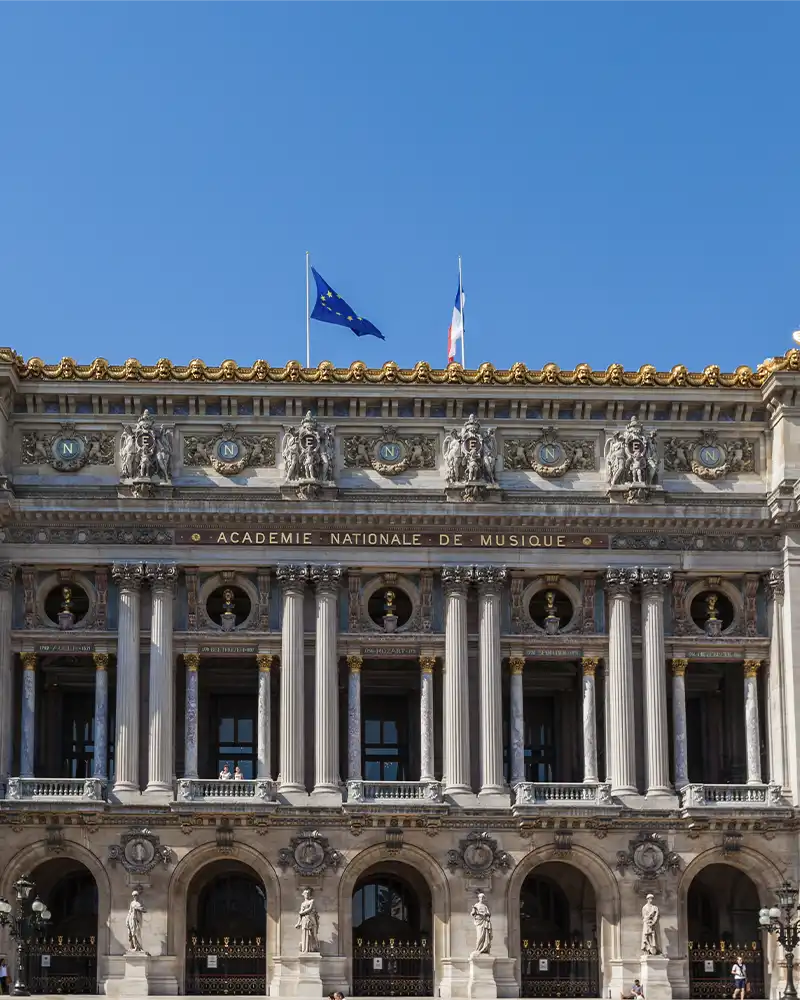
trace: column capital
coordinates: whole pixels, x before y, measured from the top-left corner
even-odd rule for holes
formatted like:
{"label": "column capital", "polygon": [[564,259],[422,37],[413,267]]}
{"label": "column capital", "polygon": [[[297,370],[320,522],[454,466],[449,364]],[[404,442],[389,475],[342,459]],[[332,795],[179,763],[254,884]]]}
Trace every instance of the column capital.
{"label": "column capital", "polygon": [[38,656],[35,652],[29,651],[24,651],[20,653],[20,657],[23,668],[26,671],[35,671],[37,664]]}
{"label": "column capital", "polygon": [[285,593],[293,592],[302,594],[305,589],[308,577],[308,565],[289,564],[276,567],[276,574],[277,578],[281,584]]}
{"label": "column capital", "polygon": [[509,659],[509,669],[511,675],[523,675],[526,661],[524,656],[511,656]]}
{"label": "column capital", "polygon": [[114,563],[112,566],[112,577],[118,585],[121,591],[139,591],[145,576],[145,571],[144,564],[140,562],[123,563]]}
{"label": "column capital", "polygon": [[312,580],[316,591],[318,595],[323,595],[334,596],[337,594],[343,571],[340,567],[329,565],[315,565],[310,568],[310,576]]}
{"label": "column capital", "polygon": [[508,572],[505,567],[483,566],[479,566],[474,569],[473,575],[478,587],[479,594],[482,596],[494,596],[498,595],[508,576]]}
{"label": "column capital", "polygon": [[426,674],[432,674],[434,670],[436,662],[436,656],[431,656],[421,655],[419,658],[421,673]]}
{"label": "column capital", "polygon": [[599,666],[599,657],[587,656],[583,656],[581,662],[583,675],[594,677],[598,666]]}
{"label": "column capital", "polygon": [[156,563],[145,565],[145,574],[151,586],[152,592],[166,592],[173,593],[176,585],[179,573],[179,569],[177,565],[172,563]]}
{"label": "column capital", "polygon": [[6,591],[10,590],[13,582],[15,571],[15,566],[9,562],[0,562],[0,591]]}
{"label": "column capital", "polygon": [[107,671],[109,660],[109,654],[105,653],[96,652],[92,654],[95,667],[97,672]]}
{"label": "column capital", "polygon": [[756,659],[746,659],[743,664],[744,668],[744,676],[747,678],[753,678],[757,676],[763,661]]}
{"label": "column capital", "polygon": [[665,586],[671,582],[672,577],[672,573],[671,569],[642,567],[639,571],[642,591],[645,596],[652,597],[659,597],[663,596]]}
{"label": "column capital", "polygon": [[681,677],[685,676],[689,661],[687,658],[672,658],[670,662],[672,675]]}
{"label": "column capital", "polygon": [[446,595],[460,595],[465,596],[473,575],[471,567],[462,566],[447,566],[442,569],[441,576],[443,587]]}
{"label": "column capital", "polygon": [[782,569],[773,569],[763,576],[764,583],[768,590],[769,597],[772,599],[779,597],[783,598],[784,593],[784,575]]}
{"label": "column capital", "polygon": [[258,669],[260,673],[270,673],[273,664],[277,658],[274,654],[257,654],[256,659]]}
{"label": "column capital", "polygon": [[363,663],[363,657],[358,654],[353,654],[346,656],[350,674],[360,674]]}
{"label": "column capital", "polygon": [[621,597],[630,596],[633,585],[639,580],[639,567],[608,567],[606,573],[605,579],[607,592],[613,597]]}
{"label": "column capital", "polygon": [[195,653],[184,653],[183,656],[185,666],[188,672],[194,673],[198,671],[200,660],[199,654]]}

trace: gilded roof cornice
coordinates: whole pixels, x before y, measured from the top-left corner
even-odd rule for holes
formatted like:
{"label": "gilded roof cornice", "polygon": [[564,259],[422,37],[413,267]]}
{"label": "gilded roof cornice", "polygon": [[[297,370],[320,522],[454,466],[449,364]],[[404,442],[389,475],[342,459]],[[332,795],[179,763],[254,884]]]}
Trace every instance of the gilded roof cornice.
{"label": "gilded roof cornice", "polygon": [[247,368],[230,359],[216,367],[206,365],[201,359],[194,359],[187,365],[175,365],[167,359],[160,359],[155,365],[147,366],[131,358],[122,365],[111,365],[101,357],[86,365],[80,365],[67,356],[57,364],[48,364],[36,357],[25,360],[11,348],[0,348],[0,364],[11,364],[20,379],[29,381],[168,382],[330,384],[462,385],[600,387],[727,388],[761,388],[773,373],[800,370],[800,350],[793,349],[758,366],[755,371],[748,366],[739,366],[733,373],[723,373],[717,365],[709,365],[701,372],[690,372],[684,365],[676,365],[668,372],[659,372],[653,365],[643,365],[636,371],[625,371],[622,365],[612,364],[604,371],[593,371],[588,364],[580,364],[573,370],[563,370],[551,362],[540,369],[530,369],[520,361],[507,369],[498,369],[488,362],[475,369],[466,369],[453,362],[444,369],[435,369],[425,362],[418,362],[413,369],[403,369],[391,360],[376,370],[357,360],[347,368],[336,368],[331,362],[323,361],[315,368],[304,368],[299,361],[290,361],[283,367],[273,367],[261,359]]}

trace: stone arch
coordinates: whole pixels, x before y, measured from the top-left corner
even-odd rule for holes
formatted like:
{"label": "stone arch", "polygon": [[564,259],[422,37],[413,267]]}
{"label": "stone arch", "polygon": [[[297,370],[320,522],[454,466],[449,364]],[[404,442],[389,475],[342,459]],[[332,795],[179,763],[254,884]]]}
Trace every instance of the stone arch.
{"label": "stone arch", "polygon": [[[195,847],[179,861],[171,875],[168,890],[167,953],[177,958],[180,988],[182,993],[185,986],[185,974],[188,894],[195,876],[205,867],[219,861],[220,857],[216,842]],[[234,843],[231,853],[225,856],[229,860],[236,861],[248,867],[263,882],[267,899],[266,947],[267,953],[267,982],[271,977],[275,955],[279,953],[281,900],[279,880],[273,867],[263,854],[244,844]]]}
{"label": "stone arch", "polygon": [[509,957],[515,959],[516,973],[519,982],[520,971],[521,941],[520,912],[522,887],[526,878],[538,867],[546,863],[556,861],[578,869],[586,876],[594,891],[596,901],[600,958],[601,995],[606,997],[612,976],[612,961],[621,959],[621,906],[619,886],[613,873],[604,860],[593,852],[581,846],[573,845],[569,858],[553,857],[553,844],[547,844],[531,850],[514,868],[507,882],[506,895]]}
{"label": "stone arch", "polygon": [[383,843],[363,849],[348,863],[342,874],[339,884],[338,929],[338,955],[346,959],[347,981],[352,984],[352,959],[353,945],[352,914],[352,898],[358,880],[371,869],[378,868],[384,863],[393,867],[404,866],[414,868],[424,879],[430,891],[433,927],[434,969],[434,995],[438,997],[438,989],[442,973],[442,960],[450,956],[450,894],[448,881],[444,871],[436,860],[424,850],[412,845],[404,845],[399,854],[390,854]]}

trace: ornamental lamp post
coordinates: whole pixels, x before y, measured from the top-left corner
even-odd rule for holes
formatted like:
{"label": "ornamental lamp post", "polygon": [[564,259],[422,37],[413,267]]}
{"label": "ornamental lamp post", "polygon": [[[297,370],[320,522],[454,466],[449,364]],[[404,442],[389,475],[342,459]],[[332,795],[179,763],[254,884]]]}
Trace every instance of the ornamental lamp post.
{"label": "ornamental lamp post", "polygon": [[797,912],[798,888],[785,880],[775,891],[779,905],[768,908],[762,908],[759,913],[759,924],[769,932],[775,934],[779,943],[783,947],[786,960],[787,975],[786,986],[782,996],[793,1000],[798,996],[794,982],[794,952],[800,939],[800,917]]}
{"label": "ornamental lamp post", "polygon": [[38,931],[42,929],[51,918],[51,914],[42,900],[37,895],[28,908],[27,902],[35,886],[27,875],[24,875],[13,884],[16,900],[16,908],[6,899],[0,897],[0,926],[8,927],[12,937],[16,939],[17,962],[16,979],[13,988],[13,995],[29,996],[30,992],[24,981],[26,962],[31,942]]}

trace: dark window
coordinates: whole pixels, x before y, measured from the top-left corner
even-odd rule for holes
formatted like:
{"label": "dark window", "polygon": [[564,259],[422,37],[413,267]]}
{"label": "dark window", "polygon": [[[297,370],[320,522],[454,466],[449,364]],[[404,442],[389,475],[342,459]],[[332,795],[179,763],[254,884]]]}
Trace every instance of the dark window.
{"label": "dark window", "polygon": [[109,404],[108,409],[109,414],[125,414],[125,409],[124,402],[111,401]]}
{"label": "dark window", "polygon": [[370,418],[382,417],[382,407],[380,404],[374,405],[369,405],[369,403],[366,407],[366,416]]}
{"label": "dark window", "polygon": [[[551,782],[559,780],[555,739],[555,699],[551,696],[538,696],[526,697],[524,703],[525,721],[524,736],[525,780],[532,782]],[[506,771],[508,768],[507,754],[508,739],[504,753],[506,760]]]}
{"label": "dark window", "polygon": [[379,875],[370,878],[356,888],[353,897],[352,927],[361,936],[371,939],[386,939],[392,936],[397,936],[403,939],[420,933],[420,907],[416,894],[402,879],[385,875]]}
{"label": "dark window", "polygon": [[240,400],[237,406],[237,411],[238,415],[242,416],[253,415],[253,405],[252,401]]}
{"label": "dark window", "polygon": [[349,402],[341,400],[334,400],[334,410],[333,415],[336,417],[348,417],[350,413],[350,409]]}
{"label": "dark window", "polygon": [[542,409],[539,407],[534,407],[529,405],[526,411],[526,419],[542,419]]}
{"label": "dark window", "polygon": [[189,405],[187,401],[182,401],[173,405],[173,415],[189,415]]}
{"label": "dark window", "polygon": [[[61,765],[63,777],[78,778],[93,777],[94,771],[94,693],[87,691],[65,691],[62,697],[62,716]],[[116,729],[112,711],[108,720],[108,776],[113,779],[114,772],[113,761],[113,736]]]}
{"label": "dark window", "polygon": [[216,778],[227,762],[230,771],[234,772],[236,766],[240,767],[244,779],[253,779],[256,775],[256,731],[255,708],[251,698],[221,695],[214,699],[215,716],[213,730],[216,735]]}
{"label": "dark window", "polygon": [[206,406],[206,415],[212,416],[216,416],[221,415],[221,402],[217,400],[207,401]]}
{"label": "dark window", "polygon": [[435,403],[430,405],[430,418],[444,418],[446,415],[446,408],[444,404],[439,404]]}
{"label": "dark window", "polygon": [[365,698],[363,721],[363,766],[365,779],[372,781],[399,781],[408,779],[408,701],[403,698],[375,697]]}
{"label": "dark window", "polygon": [[398,408],[398,416],[402,418],[410,418],[414,416],[414,403],[410,401],[404,401],[399,403]]}
{"label": "dark window", "polygon": [[286,412],[285,400],[272,399],[268,401],[268,411],[271,416],[284,416]]}

